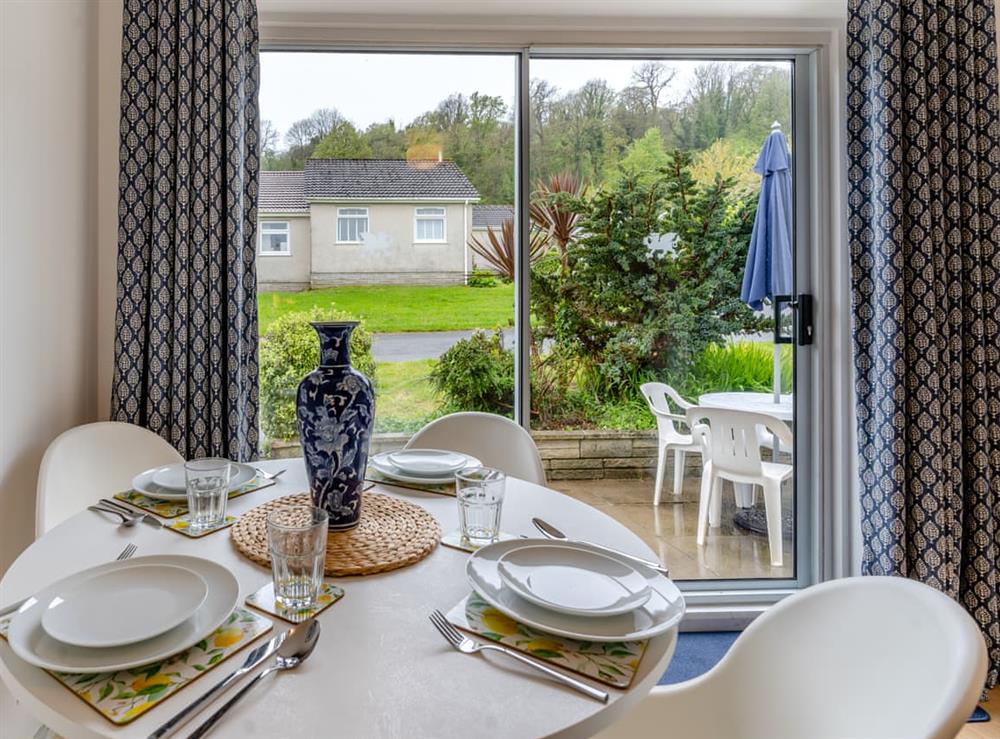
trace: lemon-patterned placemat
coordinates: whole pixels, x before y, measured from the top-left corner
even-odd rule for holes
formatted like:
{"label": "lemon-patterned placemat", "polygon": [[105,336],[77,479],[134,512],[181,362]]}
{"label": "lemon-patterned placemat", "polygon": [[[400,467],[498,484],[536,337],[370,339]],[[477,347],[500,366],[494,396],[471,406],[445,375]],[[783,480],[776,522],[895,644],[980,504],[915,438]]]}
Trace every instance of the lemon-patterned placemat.
{"label": "lemon-patterned placemat", "polygon": [[612,687],[626,689],[631,685],[647,645],[647,641],[609,642],[585,642],[549,634],[521,624],[488,604],[474,591],[456,605],[446,616],[450,622],[461,629],[603,683]]}
{"label": "lemon-patterned placemat", "polygon": [[[135,507],[154,514],[162,518],[174,518],[188,512],[187,500],[165,500],[151,497],[133,490],[116,493],[115,498]],[[259,479],[255,477],[244,485],[230,492],[228,498],[232,499],[276,485],[276,480],[260,484]]]}
{"label": "lemon-patterned placemat", "polygon": [[[47,671],[57,680],[115,725],[125,725],[177,692],[271,629],[273,624],[269,619],[239,606],[220,628],[191,648],[159,662],[113,673],[77,674]],[[0,619],[0,636],[6,639],[8,626],[14,614]]]}
{"label": "lemon-patterned placemat", "polygon": [[195,531],[190,528],[190,517],[186,514],[164,523],[164,528],[174,531],[190,538],[200,538],[209,534],[228,528],[237,520],[235,516],[226,515],[218,525],[209,528],[205,528]]}
{"label": "lemon-patterned placemat", "polygon": [[[464,540],[461,531],[455,531],[443,536],[441,540],[441,544],[455,549],[472,553],[482,547],[472,545]],[[496,540],[498,542],[514,540],[520,537],[516,535],[504,532],[500,532]]]}
{"label": "lemon-patterned placemat", "polygon": [[266,584],[246,598],[246,604],[295,624],[300,623],[320,613],[341,599],[344,595],[344,590],[338,586],[322,582],[316,608],[306,609],[289,609],[282,606],[275,600],[273,581]]}
{"label": "lemon-patterned placemat", "polygon": [[365,474],[365,480],[374,483],[389,485],[399,488],[450,496],[455,497],[456,493],[454,481],[438,484],[405,482],[396,480],[385,475],[378,471],[369,464]]}

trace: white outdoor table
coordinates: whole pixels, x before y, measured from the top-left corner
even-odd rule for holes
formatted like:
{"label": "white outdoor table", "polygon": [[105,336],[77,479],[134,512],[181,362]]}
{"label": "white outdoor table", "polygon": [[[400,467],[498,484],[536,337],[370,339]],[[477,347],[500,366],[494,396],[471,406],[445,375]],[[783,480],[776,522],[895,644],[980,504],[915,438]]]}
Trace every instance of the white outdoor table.
{"label": "white outdoor table", "polygon": [[[780,394],[780,402],[775,404],[773,394],[764,392],[737,392],[719,392],[703,394],[698,399],[699,405],[711,408],[729,409],[766,414],[790,424],[794,419],[793,394]],[[747,508],[752,506],[753,498],[753,485],[744,483],[733,483],[738,508]],[[773,441],[775,452],[781,448],[776,436]]]}
{"label": "white outdoor table", "polygon": [[[374,576],[330,579],[345,588],[345,597],[319,616],[323,632],[314,654],[297,670],[269,677],[219,724],[211,736],[221,738],[397,737],[437,739],[480,737],[588,737],[614,722],[645,696],[665,670],[676,644],[676,629],[651,640],[630,691],[609,690],[612,698],[606,706],[529,671],[502,655],[465,656],[448,646],[427,619],[435,607],[446,612],[470,591],[464,572],[467,553],[440,546],[416,565]],[[0,605],[11,603],[70,573],[113,559],[129,541],[138,545],[137,555],[184,554],[209,558],[227,566],[241,582],[241,600],[270,580],[270,572],[237,553],[226,530],[196,540],[142,524],[124,530],[95,513],[84,510],[40,538],[21,554],[0,581]],[[26,664],[0,639],[0,677],[24,708],[67,739],[106,737],[144,737],[238,666],[247,652],[242,651],[125,727],[115,727],[41,669]],[[634,533],[608,516],[583,503],[549,489],[510,478],[503,513],[503,529],[514,534],[536,535],[530,517],[541,516],[567,532],[652,559],[656,556]],[[287,468],[278,485],[231,501],[228,510],[236,516],[267,500],[308,489],[301,458],[260,463],[268,471]],[[458,528],[456,502],[449,497],[380,486],[379,490],[417,503],[435,515],[445,534]],[[273,617],[275,630],[289,627]]]}
{"label": "white outdoor table", "polygon": [[712,408],[720,408],[767,414],[786,422],[794,421],[793,394],[780,395],[780,403],[774,402],[772,393],[758,392],[716,392],[701,395],[698,400],[699,405]]}

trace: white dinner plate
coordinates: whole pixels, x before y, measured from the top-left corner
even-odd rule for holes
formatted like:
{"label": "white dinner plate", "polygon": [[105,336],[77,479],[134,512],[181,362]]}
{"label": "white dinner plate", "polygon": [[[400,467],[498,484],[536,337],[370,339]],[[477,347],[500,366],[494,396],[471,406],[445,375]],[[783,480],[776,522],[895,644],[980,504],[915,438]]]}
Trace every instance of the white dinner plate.
{"label": "white dinner plate", "polygon": [[397,481],[421,484],[442,484],[454,482],[456,473],[481,467],[482,463],[476,458],[468,456],[468,464],[460,470],[447,475],[443,475],[439,477],[421,476],[408,474],[398,469],[392,462],[388,460],[388,456],[392,452],[385,452],[371,456],[369,462],[376,471],[389,478]]}
{"label": "white dinner plate", "polygon": [[[28,663],[45,669],[63,672],[90,674],[122,670],[156,662],[191,647],[223,624],[239,602],[239,583],[228,569],[210,560],[182,555],[154,555],[101,565],[67,577],[47,587],[26,602],[10,622],[8,641],[15,654]],[[206,582],[208,592],[204,602],[193,615],[174,628],[151,639],[127,645],[102,648],[81,647],[63,643],[48,635],[42,625],[43,614],[52,599],[79,578],[96,576],[126,563],[136,566],[151,564],[171,565],[195,572]]]}
{"label": "white dinner plate", "polygon": [[470,585],[486,602],[517,621],[540,630],[578,640],[600,642],[642,640],[661,634],[678,624],[685,612],[685,602],[678,588],[670,579],[625,558],[621,558],[646,578],[651,590],[649,599],[640,607],[628,613],[597,618],[561,613],[541,607],[522,598],[504,584],[499,572],[498,560],[506,554],[520,548],[545,544],[556,546],[569,546],[600,553],[597,549],[581,543],[557,542],[541,539],[519,539],[492,544],[477,550],[467,561],[466,572]]}
{"label": "white dinner plate", "polygon": [[126,559],[93,576],[81,573],[52,595],[42,615],[42,625],[48,635],[60,641],[77,646],[98,648],[124,645],[150,639],[172,629],[194,614],[207,597],[207,586],[203,578],[193,571],[173,565],[157,564],[138,564]]}
{"label": "white dinner plate", "polygon": [[405,449],[388,453],[386,459],[402,473],[423,476],[440,477],[453,474],[469,465],[469,455],[450,451],[431,449]]}
{"label": "white dinner plate", "polygon": [[576,546],[545,544],[517,548],[500,557],[497,562],[498,571],[504,583],[523,598],[552,611],[594,618],[617,615],[632,611],[645,603],[651,595],[651,587],[648,580],[626,561]]}
{"label": "white dinner plate", "polygon": [[[150,469],[138,474],[132,481],[132,489],[153,498],[167,500],[186,500],[186,485],[183,481],[184,477],[184,462],[179,462],[167,466]],[[233,462],[232,477],[230,481],[230,493],[249,482],[257,475],[254,468],[245,464]],[[175,472],[178,468],[182,481],[179,488],[166,487],[154,481],[158,478],[176,481]],[[171,469],[170,477],[164,477],[166,469]]]}

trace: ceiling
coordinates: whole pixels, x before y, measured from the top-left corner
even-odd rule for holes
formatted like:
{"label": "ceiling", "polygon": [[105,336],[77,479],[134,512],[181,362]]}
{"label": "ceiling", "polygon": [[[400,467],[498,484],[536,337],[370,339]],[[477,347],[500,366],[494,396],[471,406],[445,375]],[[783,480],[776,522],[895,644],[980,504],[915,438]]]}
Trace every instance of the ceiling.
{"label": "ceiling", "polygon": [[586,19],[614,18],[627,19],[656,18],[719,18],[792,19],[801,20],[841,18],[846,15],[846,0],[301,0],[258,0],[261,14],[311,14],[380,17],[392,16],[426,20],[432,18],[450,20],[458,16],[465,18],[479,17],[493,19],[528,18],[532,17]]}

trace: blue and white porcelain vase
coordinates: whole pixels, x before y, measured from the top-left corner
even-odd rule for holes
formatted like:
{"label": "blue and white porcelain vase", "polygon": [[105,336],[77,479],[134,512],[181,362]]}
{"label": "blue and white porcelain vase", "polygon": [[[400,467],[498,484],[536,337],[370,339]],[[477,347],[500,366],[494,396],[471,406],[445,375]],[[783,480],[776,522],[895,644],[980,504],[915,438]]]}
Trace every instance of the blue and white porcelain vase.
{"label": "blue and white porcelain vase", "polygon": [[350,365],[349,348],[351,335],[358,322],[323,322],[311,324],[320,337],[320,365],[302,380],[297,389],[296,408],[299,431],[313,503],[328,513],[330,530],[347,530],[357,525],[361,516],[362,491],[374,418],[374,393],[370,380]]}

